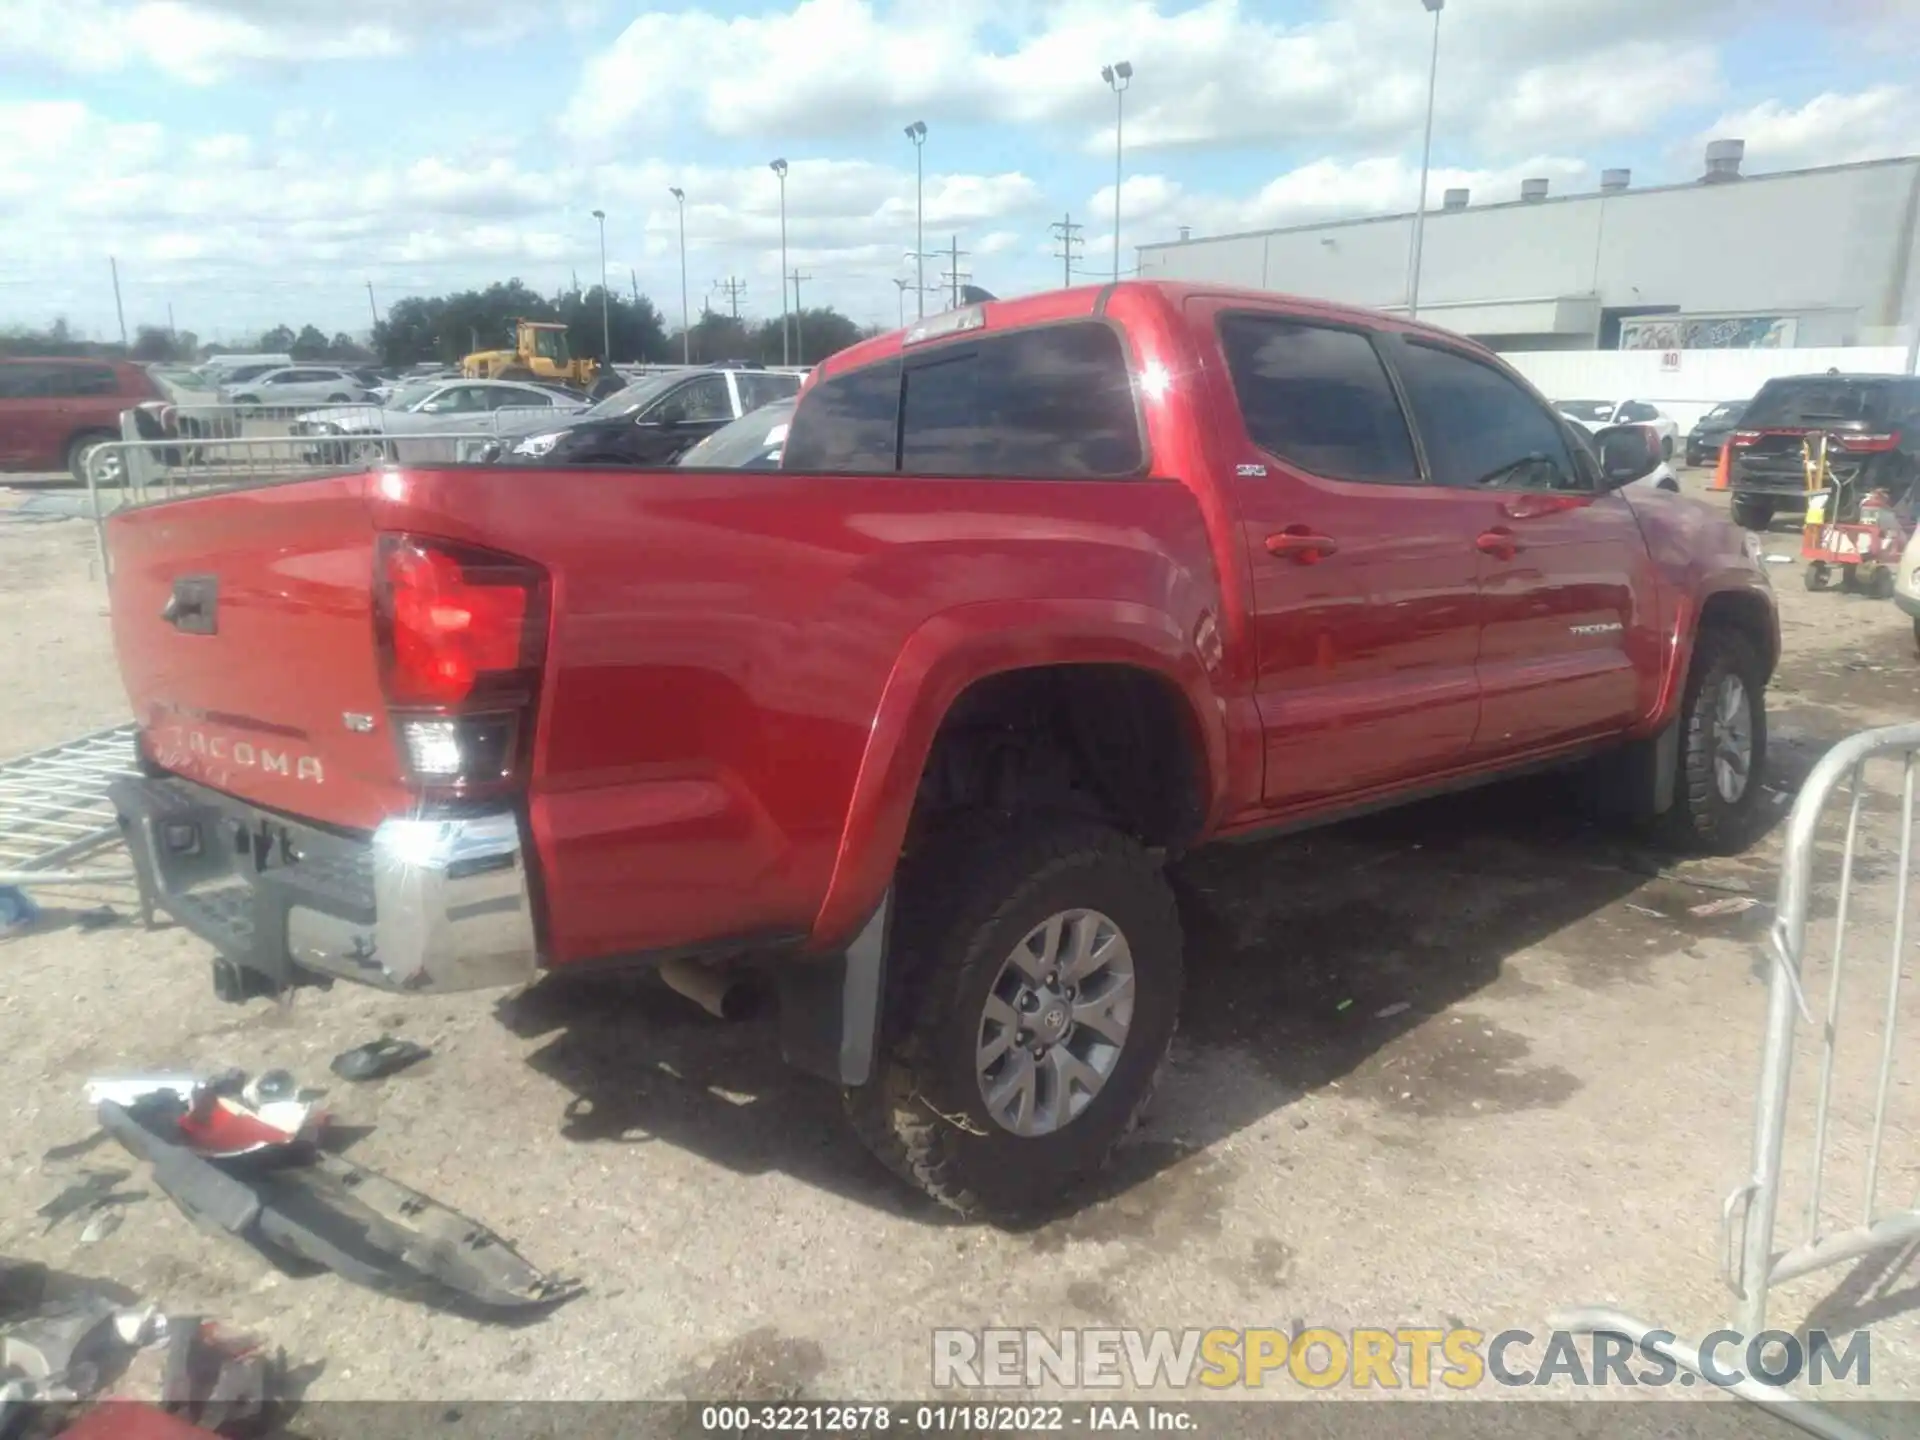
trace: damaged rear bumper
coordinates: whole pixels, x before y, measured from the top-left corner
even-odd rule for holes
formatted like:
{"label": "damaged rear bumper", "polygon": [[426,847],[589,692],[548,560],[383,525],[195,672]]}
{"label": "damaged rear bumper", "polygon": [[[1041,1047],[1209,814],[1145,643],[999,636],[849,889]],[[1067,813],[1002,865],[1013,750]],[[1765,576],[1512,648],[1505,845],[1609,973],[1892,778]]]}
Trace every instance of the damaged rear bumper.
{"label": "damaged rear bumper", "polygon": [[399,991],[451,991],[525,983],[537,973],[537,946],[520,820],[509,809],[434,818],[395,817],[368,836],[311,827],[176,777],[120,779],[109,790],[121,818],[146,908],[161,910],[216,947],[228,967],[221,989],[234,999],[331,977]]}

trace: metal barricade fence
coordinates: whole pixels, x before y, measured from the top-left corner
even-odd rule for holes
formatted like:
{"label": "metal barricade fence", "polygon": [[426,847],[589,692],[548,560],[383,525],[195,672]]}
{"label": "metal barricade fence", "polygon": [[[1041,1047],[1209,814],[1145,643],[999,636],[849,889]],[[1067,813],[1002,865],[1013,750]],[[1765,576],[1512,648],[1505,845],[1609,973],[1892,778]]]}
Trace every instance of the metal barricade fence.
{"label": "metal barricade fence", "polygon": [[[1882,1204],[1883,1183],[1893,1171],[1887,1156],[1911,885],[1920,722],[1865,731],[1833,747],[1811,771],[1787,820],[1775,917],[1766,946],[1770,975],[1749,1178],[1728,1196],[1722,1208],[1720,1249],[1725,1276],[1736,1298],[1729,1328],[1750,1339],[1767,1333],[1768,1301],[1773,1287],[1841,1263],[1905,1246],[1920,1238],[1920,1213],[1911,1190],[1903,1203]],[[1849,970],[1867,961],[1848,952],[1849,931],[1876,896],[1860,894],[1857,883],[1881,878],[1879,860],[1864,864],[1863,810],[1886,795],[1869,786],[1869,766],[1889,760],[1899,767],[1898,831],[1886,972],[1881,982],[1878,1034],[1857,1038],[1874,1043],[1865,1087],[1873,1094],[1869,1123],[1836,1106],[1836,1063],[1846,1046],[1842,1004]],[[1818,1023],[1808,1001],[1809,927],[1824,820],[1843,791],[1846,800],[1822,1018]],[[1802,1398],[1750,1383],[1726,1387],[1815,1435],[1856,1440],[1866,1433]],[[1804,1146],[1788,1151],[1789,1097],[1795,1062],[1796,1018],[1816,1026],[1817,1081]],[[1841,1130],[1865,1145],[1851,1223],[1833,1224],[1828,1163]],[[1639,1345],[1655,1328],[1615,1311],[1587,1307],[1553,1316],[1555,1328],[1621,1334]],[[1776,1251],[1776,1230],[1782,1227],[1790,1152],[1805,1190],[1796,1240]],[[1683,1368],[1710,1380],[1693,1348],[1655,1344]],[[1916,1160],[1909,1154],[1901,1166],[1909,1186],[1914,1183]]]}
{"label": "metal barricade fence", "polygon": [[[105,518],[115,508],[215,489],[360,471],[385,463],[424,464],[468,463],[511,441],[518,426],[540,413],[521,409],[473,413],[459,430],[400,435],[361,427],[378,408],[364,405],[303,406],[279,416],[253,406],[236,415],[236,407],[175,407],[167,412],[164,434],[154,415],[131,410],[122,414],[122,439],[94,446],[85,465],[89,502],[103,571],[111,564],[105,541]],[[555,411],[551,422],[564,424],[566,413]]]}

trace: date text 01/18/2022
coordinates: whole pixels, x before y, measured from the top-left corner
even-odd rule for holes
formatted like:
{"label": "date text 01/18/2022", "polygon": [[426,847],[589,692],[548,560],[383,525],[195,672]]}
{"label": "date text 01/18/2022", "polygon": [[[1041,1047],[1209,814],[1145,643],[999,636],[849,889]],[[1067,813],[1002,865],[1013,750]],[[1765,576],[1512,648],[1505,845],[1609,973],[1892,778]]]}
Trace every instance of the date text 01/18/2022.
{"label": "date text 01/18/2022", "polygon": [[943,1434],[991,1432],[1143,1431],[1190,1432],[1198,1427],[1188,1409],[1161,1405],[1099,1404],[1074,1405],[941,1403],[912,1405],[821,1404],[803,1405],[706,1405],[700,1411],[700,1429],[712,1433],[790,1432],[856,1434]]}

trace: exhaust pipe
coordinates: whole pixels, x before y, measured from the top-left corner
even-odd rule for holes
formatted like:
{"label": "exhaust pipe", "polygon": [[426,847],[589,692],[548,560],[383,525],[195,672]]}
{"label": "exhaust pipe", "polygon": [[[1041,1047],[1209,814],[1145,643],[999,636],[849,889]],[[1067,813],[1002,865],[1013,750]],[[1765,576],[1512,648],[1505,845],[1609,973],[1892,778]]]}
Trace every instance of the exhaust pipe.
{"label": "exhaust pipe", "polygon": [[662,962],[658,968],[659,975],[667,986],[719,1019],[731,1021],[747,1018],[754,1008],[755,990],[741,974],[692,959],[674,958]]}

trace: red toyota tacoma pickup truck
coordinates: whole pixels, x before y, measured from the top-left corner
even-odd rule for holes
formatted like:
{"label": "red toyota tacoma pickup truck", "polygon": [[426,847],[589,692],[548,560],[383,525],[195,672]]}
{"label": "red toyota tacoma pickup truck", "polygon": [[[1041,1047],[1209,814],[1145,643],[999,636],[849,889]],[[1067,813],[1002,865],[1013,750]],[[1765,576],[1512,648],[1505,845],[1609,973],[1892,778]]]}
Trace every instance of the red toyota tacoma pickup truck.
{"label": "red toyota tacoma pickup truck", "polygon": [[771,974],[787,1058],[842,1085],[858,1130],[897,1172],[959,1210],[1017,1210],[1053,1197],[1100,1165],[1143,1108],[1169,1045],[1183,988],[1182,937],[1165,864],[1204,842],[1315,824],[1545,766],[1589,764],[1611,798],[1704,847],[1738,845],[1756,808],[1779,633],[1771,589],[1743,533],[1696,501],[1625,487],[1659,462],[1648,431],[1629,425],[1584,438],[1498,359],[1455,335],[1361,311],[1217,288],[1125,283],[973,305],[838,353],[807,381],[778,472],[403,467],[250,487],[119,511],[108,523],[114,629],[147,772],[115,790],[147,898],[214,944],[217,988],[230,999],[338,977],[409,991],[529,982],[543,971],[653,965],[689,994],[745,968]]}

